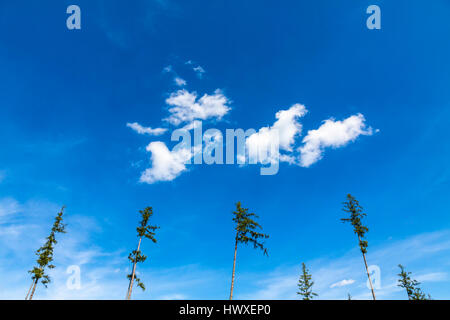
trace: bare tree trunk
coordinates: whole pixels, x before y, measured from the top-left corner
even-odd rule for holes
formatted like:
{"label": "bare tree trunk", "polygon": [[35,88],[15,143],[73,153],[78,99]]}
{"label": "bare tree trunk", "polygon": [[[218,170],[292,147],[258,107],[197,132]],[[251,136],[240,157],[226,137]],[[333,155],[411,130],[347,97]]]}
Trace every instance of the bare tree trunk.
{"label": "bare tree trunk", "polygon": [[[376,299],[372,283],[368,269],[368,265],[366,259],[365,254],[366,253],[362,252],[363,257],[365,265],[365,266],[369,281],[372,294],[373,298],[373,300],[377,300]],[[361,241],[360,237],[358,236],[359,241]]]}
{"label": "bare tree trunk", "polygon": [[238,242],[236,238],[235,246],[234,257],[233,267],[232,276],[231,287],[230,294],[230,298],[228,299],[232,300],[233,294],[234,285],[235,271],[236,264],[237,246]]}
{"label": "bare tree trunk", "polygon": [[33,281],[30,286],[29,290],[26,296],[25,300],[29,300],[28,299],[29,296],[34,283],[34,281]]}
{"label": "bare tree trunk", "polygon": [[133,284],[135,276],[137,260],[136,262],[137,253],[138,254],[140,250],[140,248],[142,237],[140,237],[139,240],[138,246],[136,251],[135,260],[133,264],[132,276],[131,277],[128,289],[127,296],[127,300],[130,300],[131,296],[132,288],[133,288]]}
{"label": "bare tree trunk", "polygon": [[35,292],[36,286],[38,282],[38,279],[35,279],[33,286],[33,287],[29,300],[32,300],[33,297]]}

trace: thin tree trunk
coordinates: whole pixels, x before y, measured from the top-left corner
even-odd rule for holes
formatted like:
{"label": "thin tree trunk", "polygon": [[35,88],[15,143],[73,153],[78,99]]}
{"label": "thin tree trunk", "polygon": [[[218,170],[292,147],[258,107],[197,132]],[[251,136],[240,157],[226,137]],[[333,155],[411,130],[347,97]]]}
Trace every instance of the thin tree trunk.
{"label": "thin tree trunk", "polygon": [[131,277],[128,290],[127,296],[127,300],[130,300],[131,296],[132,288],[133,288],[133,284],[135,276],[136,266],[137,263],[136,259],[138,252],[139,254],[140,248],[142,237],[140,237],[139,240],[138,246],[136,251],[135,260],[133,264],[132,276]]}
{"label": "thin tree trunk", "polygon": [[26,296],[25,300],[28,300],[29,295],[33,286],[34,281],[33,281],[30,286],[29,290]]}
{"label": "thin tree trunk", "polygon": [[33,297],[35,292],[36,286],[38,282],[38,279],[35,279],[33,286],[33,287],[29,300],[32,300]]}
{"label": "thin tree trunk", "polygon": [[238,243],[237,238],[235,244],[234,259],[233,264],[232,279],[231,283],[230,298],[228,299],[232,300],[233,294],[234,285],[235,271],[236,263],[237,247]]}
{"label": "thin tree trunk", "polygon": [[[372,283],[368,269],[368,265],[366,259],[365,254],[366,253],[362,252],[363,257],[365,265],[365,266],[369,281],[372,294],[373,298],[373,300],[377,300],[376,299]],[[361,241],[360,237],[358,236],[359,241]]]}

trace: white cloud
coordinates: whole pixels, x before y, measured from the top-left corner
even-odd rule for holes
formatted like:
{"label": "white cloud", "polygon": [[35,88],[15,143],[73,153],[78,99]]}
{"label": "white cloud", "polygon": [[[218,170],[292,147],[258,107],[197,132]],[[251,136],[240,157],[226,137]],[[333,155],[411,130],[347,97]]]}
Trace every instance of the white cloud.
{"label": "white cloud", "polygon": [[[192,67],[193,70],[200,79],[201,79],[203,75],[206,71],[205,70],[202,66],[198,65],[196,67]],[[195,63],[191,60],[189,60],[184,63],[187,65],[193,66],[194,64]]]}
{"label": "white cloud", "polygon": [[20,212],[21,208],[20,204],[15,199],[11,198],[4,198],[0,200],[0,218],[9,216],[14,214]]}
{"label": "white cloud", "polygon": [[179,77],[175,77],[174,80],[175,84],[179,86],[184,86],[188,83],[185,80]]}
{"label": "white cloud", "polygon": [[174,75],[174,81],[176,85],[182,87],[180,86],[184,86],[188,83],[184,79],[178,76],[174,69],[172,65],[168,65],[163,69],[163,73],[169,73]]}
{"label": "white cloud", "polygon": [[131,128],[133,130],[139,134],[145,134],[152,135],[156,136],[164,134],[167,130],[166,128],[156,128],[144,127],[138,123],[136,122],[132,123],[127,123],[127,127]]}
{"label": "white cloud", "polygon": [[195,73],[196,73],[199,78],[202,78],[204,73],[206,72],[203,67],[199,66],[195,67],[193,69]]}
{"label": "white cloud", "polygon": [[[289,109],[278,111],[275,116],[277,120],[274,122],[273,126],[261,128],[258,132],[248,137],[246,142],[248,150],[265,150],[269,151],[271,146],[279,146],[279,149],[289,152],[292,152],[296,137],[300,135],[302,130],[302,125],[297,120],[305,115],[307,111],[304,105],[298,104],[294,104]],[[282,161],[292,163],[296,160],[292,156],[284,154],[271,155],[276,156]],[[259,159],[263,161],[269,159]]]}
{"label": "white cloud", "polygon": [[196,92],[190,92],[184,89],[172,93],[169,98],[166,99],[166,103],[170,106],[169,111],[171,115],[165,119],[174,125],[178,125],[183,122],[191,122],[196,119],[205,120],[212,118],[219,120],[230,111],[229,102],[228,98],[218,89],[216,89],[213,95],[204,94],[199,100]]}
{"label": "white cloud", "polygon": [[360,114],[350,116],[350,117],[342,121],[336,121],[333,119],[325,120],[323,124],[318,129],[308,131],[307,135],[303,140],[304,145],[299,148],[300,154],[300,166],[307,167],[320,160],[323,156],[324,149],[328,147],[338,148],[343,146],[350,142],[354,141],[361,135],[372,135],[373,131],[371,127],[366,127],[364,115]]}
{"label": "white cloud", "polygon": [[167,65],[169,66],[164,67],[163,72],[165,73],[169,73],[173,71],[173,67],[171,65]]}
{"label": "white cloud", "polygon": [[296,121],[297,119],[304,116],[307,112],[305,106],[300,104],[295,104],[287,110],[281,110],[276,113],[276,118],[277,120],[272,127],[271,130],[277,130],[279,133],[279,137],[280,149],[288,151],[292,151],[292,147],[296,136],[301,134],[302,129],[302,125]]}
{"label": "white cloud", "polygon": [[181,148],[177,150],[170,151],[167,147],[166,144],[160,141],[152,142],[147,146],[146,150],[152,153],[151,158],[151,167],[145,170],[140,177],[141,182],[152,184],[158,181],[170,181],[179,176],[182,172],[187,170],[185,163],[191,159],[192,155],[192,151],[188,148]]}
{"label": "white cloud", "polygon": [[448,279],[448,274],[445,272],[433,272],[431,273],[424,274],[417,276],[418,277],[416,279],[420,282],[437,282],[444,281]]}
{"label": "white cloud", "polygon": [[353,284],[354,282],[355,284],[355,280],[351,279],[345,279],[343,280],[342,280],[338,282],[334,283],[330,285],[330,288],[341,287],[342,287]]}

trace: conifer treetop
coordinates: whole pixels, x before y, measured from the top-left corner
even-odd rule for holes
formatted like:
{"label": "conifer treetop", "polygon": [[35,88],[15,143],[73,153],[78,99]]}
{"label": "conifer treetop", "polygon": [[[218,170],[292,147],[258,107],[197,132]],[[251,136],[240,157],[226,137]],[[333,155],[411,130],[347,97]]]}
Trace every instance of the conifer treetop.
{"label": "conifer treetop", "polygon": [[136,228],[138,236],[139,237],[145,237],[149,239],[153,242],[156,243],[157,241],[155,237],[155,231],[160,228],[159,227],[150,225],[148,225],[149,218],[153,215],[153,211],[152,207],[147,207],[143,210],[138,211],[141,215],[141,220],[139,224],[141,224]]}
{"label": "conifer treetop", "polygon": [[298,286],[299,290],[296,294],[303,296],[303,300],[312,300],[315,296],[319,296],[317,294],[312,291],[312,286],[314,285],[314,281],[312,281],[312,277],[309,273],[309,271],[306,267],[305,263],[302,263],[302,274],[301,274],[298,282]]}
{"label": "conifer treetop", "polygon": [[362,253],[367,253],[368,241],[364,240],[365,234],[369,231],[368,227],[362,224],[362,220],[367,214],[363,212],[363,208],[359,204],[358,200],[356,200],[351,194],[347,194],[347,201],[343,203],[345,207],[341,210],[351,214],[349,218],[342,218],[341,221],[345,223],[346,222],[350,222],[353,227],[354,233],[358,235],[359,241],[359,245]]}
{"label": "conifer treetop", "polygon": [[236,210],[232,212],[234,216],[232,220],[236,223],[236,239],[237,243],[241,243],[246,244],[251,243],[256,248],[263,250],[264,254],[267,255],[267,250],[264,246],[264,243],[259,241],[259,239],[265,239],[269,238],[269,235],[262,233],[258,232],[257,230],[262,228],[260,224],[253,219],[259,218],[256,214],[248,212],[248,209],[241,206],[241,202],[236,202]]}
{"label": "conifer treetop", "polygon": [[60,211],[57,215],[53,224],[50,235],[46,238],[46,242],[35,252],[38,257],[37,261],[37,266],[33,267],[34,268],[28,272],[32,275],[32,280],[39,281],[46,287],[51,281],[50,277],[45,273],[45,268],[52,269],[56,267],[53,264],[53,255],[54,247],[57,243],[56,236],[57,233],[66,233],[65,229],[66,225],[62,223],[65,206],[63,206]]}
{"label": "conifer treetop", "polygon": [[[137,235],[140,239],[144,237],[150,239],[154,243],[158,242],[155,237],[156,234],[155,231],[160,228],[157,226],[149,225],[149,218],[153,215],[153,211],[152,207],[147,207],[142,210],[138,211],[141,215],[141,220],[138,227],[136,229]],[[128,280],[129,279],[130,283],[135,282],[138,287],[140,287],[144,292],[146,288],[144,284],[141,280],[137,275],[135,271],[135,267],[137,263],[141,263],[147,260],[147,256],[143,254],[139,246],[138,249],[134,250],[129,254],[128,258],[131,262],[134,267],[133,272],[127,275]],[[131,295],[131,291],[129,291],[127,296]],[[130,287],[129,290],[133,290]]]}
{"label": "conifer treetop", "polygon": [[429,295],[427,296],[423,293],[419,286],[420,284],[421,283],[414,279],[410,278],[411,272],[406,271],[403,265],[400,264],[398,265],[401,270],[401,272],[397,275],[401,278],[398,281],[398,286],[403,288],[407,291],[408,299],[411,300],[430,300],[431,298]]}

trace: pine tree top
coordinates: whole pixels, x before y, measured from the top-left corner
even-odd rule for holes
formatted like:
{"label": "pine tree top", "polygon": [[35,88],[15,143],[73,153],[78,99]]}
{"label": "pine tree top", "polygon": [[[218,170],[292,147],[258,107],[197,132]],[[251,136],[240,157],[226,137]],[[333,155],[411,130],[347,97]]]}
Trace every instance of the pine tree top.
{"label": "pine tree top", "polygon": [[403,288],[407,291],[408,299],[411,300],[430,300],[431,298],[429,295],[427,296],[423,293],[419,286],[420,282],[416,281],[415,279],[411,279],[410,274],[411,276],[411,272],[407,272],[404,267],[404,266],[400,264],[398,265],[401,270],[401,272],[397,275],[401,278],[398,281],[398,286]]}
{"label": "pine tree top", "polygon": [[156,243],[157,241],[155,237],[155,231],[160,228],[157,226],[153,226],[148,224],[150,217],[153,215],[153,211],[152,207],[147,207],[143,210],[138,211],[141,215],[141,220],[138,227],[136,228],[138,236],[139,237],[145,237],[151,240],[152,240],[152,242]]}
{"label": "pine tree top", "polygon": [[28,272],[32,275],[32,279],[37,281],[41,280],[41,283],[47,286],[51,281],[50,277],[45,273],[45,268],[52,269],[56,267],[52,264],[53,260],[53,255],[54,247],[57,243],[56,236],[57,233],[66,233],[65,229],[66,225],[63,222],[63,217],[65,206],[63,206],[61,210],[57,215],[54,222],[49,236],[46,238],[46,242],[35,252],[38,257],[36,261],[38,265]]}
{"label": "pine tree top", "polygon": [[[141,217],[141,221],[136,229],[138,238],[144,237],[150,239],[154,243],[158,242],[155,237],[155,231],[160,227],[156,226],[149,225],[149,220],[153,214],[153,210],[152,207],[147,207],[139,211]],[[140,249],[138,250],[134,250],[129,254],[128,258],[134,266],[135,264],[144,262],[147,258]],[[145,285],[135,273],[134,277],[134,281],[138,287],[145,291]],[[127,277],[131,282],[132,274],[128,274]]]}
{"label": "pine tree top", "polygon": [[234,216],[232,220],[236,223],[236,239],[237,243],[241,243],[245,244],[252,243],[254,248],[258,248],[262,250],[267,256],[267,250],[264,246],[264,243],[259,241],[258,239],[265,239],[269,238],[269,235],[256,231],[262,229],[261,225],[253,219],[259,218],[256,214],[250,213],[249,209],[241,207],[241,203],[240,201],[236,203],[236,210],[232,212]]}
{"label": "pine tree top", "polygon": [[299,279],[298,283],[298,287],[299,291],[298,290],[297,294],[303,296],[303,300],[312,300],[315,296],[319,296],[317,294],[312,291],[312,286],[314,285],[314,281],[312,281],[312,277],[309,273],[309,271],[306,267],[305,263],[302,263],[302,272]]}
{"label": "pine tree top", "polygon": [[347,218],[342,218],[341,221],[345,223],[346,222],[350,222],[353,227],[354,233],[358,235],[360,249],[361,249],[362,253],[367,253],[368,241],[364,240],[365,234],[369,231],[368,227],[363,225],[362,220],[367,214],[363,212],[363,208],[360,205],[358,201],[351,194],[347,194],[347,201],[343,202],[344,206],[342,210],[345,212],[350,213],[350,216]]}

